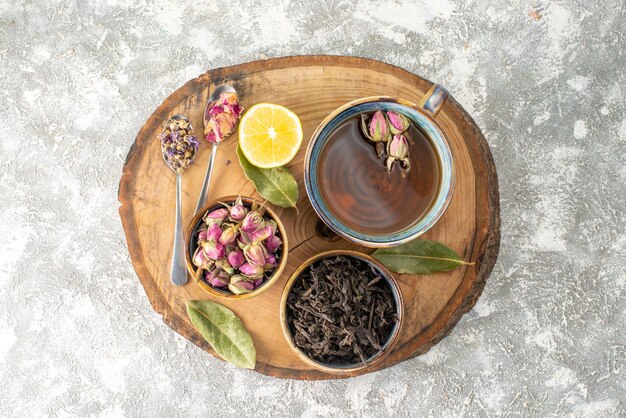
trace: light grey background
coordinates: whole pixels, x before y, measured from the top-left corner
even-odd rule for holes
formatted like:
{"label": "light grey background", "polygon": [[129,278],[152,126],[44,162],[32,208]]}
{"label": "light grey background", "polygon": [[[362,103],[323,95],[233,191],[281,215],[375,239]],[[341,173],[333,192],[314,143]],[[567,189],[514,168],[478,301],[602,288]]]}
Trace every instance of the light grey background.
{"label": "light grey background", "polygon": [[[374,1],[339,0],[317,1],[170,1],[164,0],[0,1],[0,415],[5,416],[336,416],[343,415],[376,416],[626,416],[626,213],[625,5],[623,1]],[[476,307],[463,318],[452,333],[426,355],[381,372],[343,381],[321,382],[285,381],[239,370],[208,355],[169,329],[152,309],[131,266],[118,213],[117,190],[124,158],[139,128],[156,107],[180,85],[208,69],[264,58],[296,54],[348,54],[383,60],[444,84],[477,121],[491,146],[499,173],[502,214],[502,244],[498,262]]]}

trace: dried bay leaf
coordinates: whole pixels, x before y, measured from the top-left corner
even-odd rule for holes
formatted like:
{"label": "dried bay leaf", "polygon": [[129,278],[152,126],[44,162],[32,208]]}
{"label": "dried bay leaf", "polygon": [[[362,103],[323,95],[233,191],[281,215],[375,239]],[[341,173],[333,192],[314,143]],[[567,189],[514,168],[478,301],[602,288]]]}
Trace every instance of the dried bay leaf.
{"label": "dried bay leaf", "polygon": [[462,265],[473,265],[474,263],[465,262],[458,254],[448,247],[435,241],[423,240],[416,240],[396,247],[388,248],[382,248],[375,251],[372,256],[381,262],[390,270],[398,273],[417,274],[431,274],[439,272],[451,270]]}
{"label": "dried bay leaf", "polygon": [[238,145],[237,152],[239,162],[247,178],[254,183],[256,189],[259,194],[273,204],[282,207],[296,207],[298,196],[298,186],[296,180],[286,167],[282,167],[267,169],[257,167],[249,163]]}
{"label": "dried bay leaf", "polygon": [[254,369],[256,362],[256,353],[252,339],[240,320],[231,310],[220,304],[207,300],[192,300],[186,302],[187,313],[193,324],[220,357],[236,366],[243,368]]}

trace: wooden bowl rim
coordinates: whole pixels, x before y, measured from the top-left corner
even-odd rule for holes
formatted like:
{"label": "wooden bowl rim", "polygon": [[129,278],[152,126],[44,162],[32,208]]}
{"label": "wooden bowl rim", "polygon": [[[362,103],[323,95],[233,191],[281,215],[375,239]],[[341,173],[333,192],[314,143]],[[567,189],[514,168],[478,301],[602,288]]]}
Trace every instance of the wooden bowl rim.
{"label": "wooden bowl rim", "polygon": [[185,254],[187,269],[198,285],[210,295],[230,300],[244,300],[259,295],[268,289],[277,282],[285,268],[287,263],[288,253],[288,238],[283,223],[275,212],[265,203],[266,212],[277,224],[283,242],[282,247],[282,256],[280,261],[273,274],[268,281],[258,288],[249,293],[239,294],[220,292],[204,282],[200,278],[195,279],[197,271],[191,259],[190,251],[191,245],[191,241],[195,227],[201,220],[203,215],[209,210],[220,204],[220,202],[226,203],[230,203],[241,197],[242,201],[248,204],[255,202],[262,206],[262,203],[252,197],[244,196],[230,195],[217,198],[210,201],[195,214],[188,226],[185,236]]}
{"label": "wooden bowl rim", "polygon": [[[393,350],[399,339],[404,319],[404,303],[401,290],[399,285],[392,273],[380,262],[369,255],[358,251],[350,250],[329,250],[317,254],[304,261],[292,274],[285,285],[282,293],[280,305],[280,318],[283,334],[289,346],[302,361],[318,370],[331,374],[342,374],[358,372],[374,367],[385,359]],[[307,355],[295,345],[291,332],[287,323],[286,312],[286,305],[288,296],[296,280],[300,275],[308,266],[316,261],[326,258],[341,255],[345,255],[355,257],[377,267],[391,287],[395,288],[395,293],[398,298],[394,297],[398,320],[396,327],[389,337],[386,347],[372,357],[364,364],[356,364],[352,367],[348,366],[344,367],[336,367],[314,360]]]}

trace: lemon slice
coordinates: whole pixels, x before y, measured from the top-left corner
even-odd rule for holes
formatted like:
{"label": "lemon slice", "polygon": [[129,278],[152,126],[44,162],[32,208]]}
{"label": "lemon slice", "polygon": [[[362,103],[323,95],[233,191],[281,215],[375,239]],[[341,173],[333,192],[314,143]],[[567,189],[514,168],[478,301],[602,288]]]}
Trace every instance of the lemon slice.
{"label": "lemon slice", "polygon": [[243,153],[250,163],[261,168],[271,168],[285,165],[293,159],[301,146],[303,135],[301,123],[296,114],[283,106],[267,103],[260,103],[254,105],[245,113],[240,122],[239,129],[239,144]]}

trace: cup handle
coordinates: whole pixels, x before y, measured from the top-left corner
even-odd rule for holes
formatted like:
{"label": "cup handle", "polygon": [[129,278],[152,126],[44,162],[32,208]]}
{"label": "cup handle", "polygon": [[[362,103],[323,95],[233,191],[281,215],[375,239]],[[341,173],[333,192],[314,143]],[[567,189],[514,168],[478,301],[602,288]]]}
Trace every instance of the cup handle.
{"label": "cup handle", "polygon": [[419,103],[418,106],[430,113],[433,118],[438,114],[445,103],[449,95],[445,88],[438,84],[433,84],[429,91],[427,92]]}

